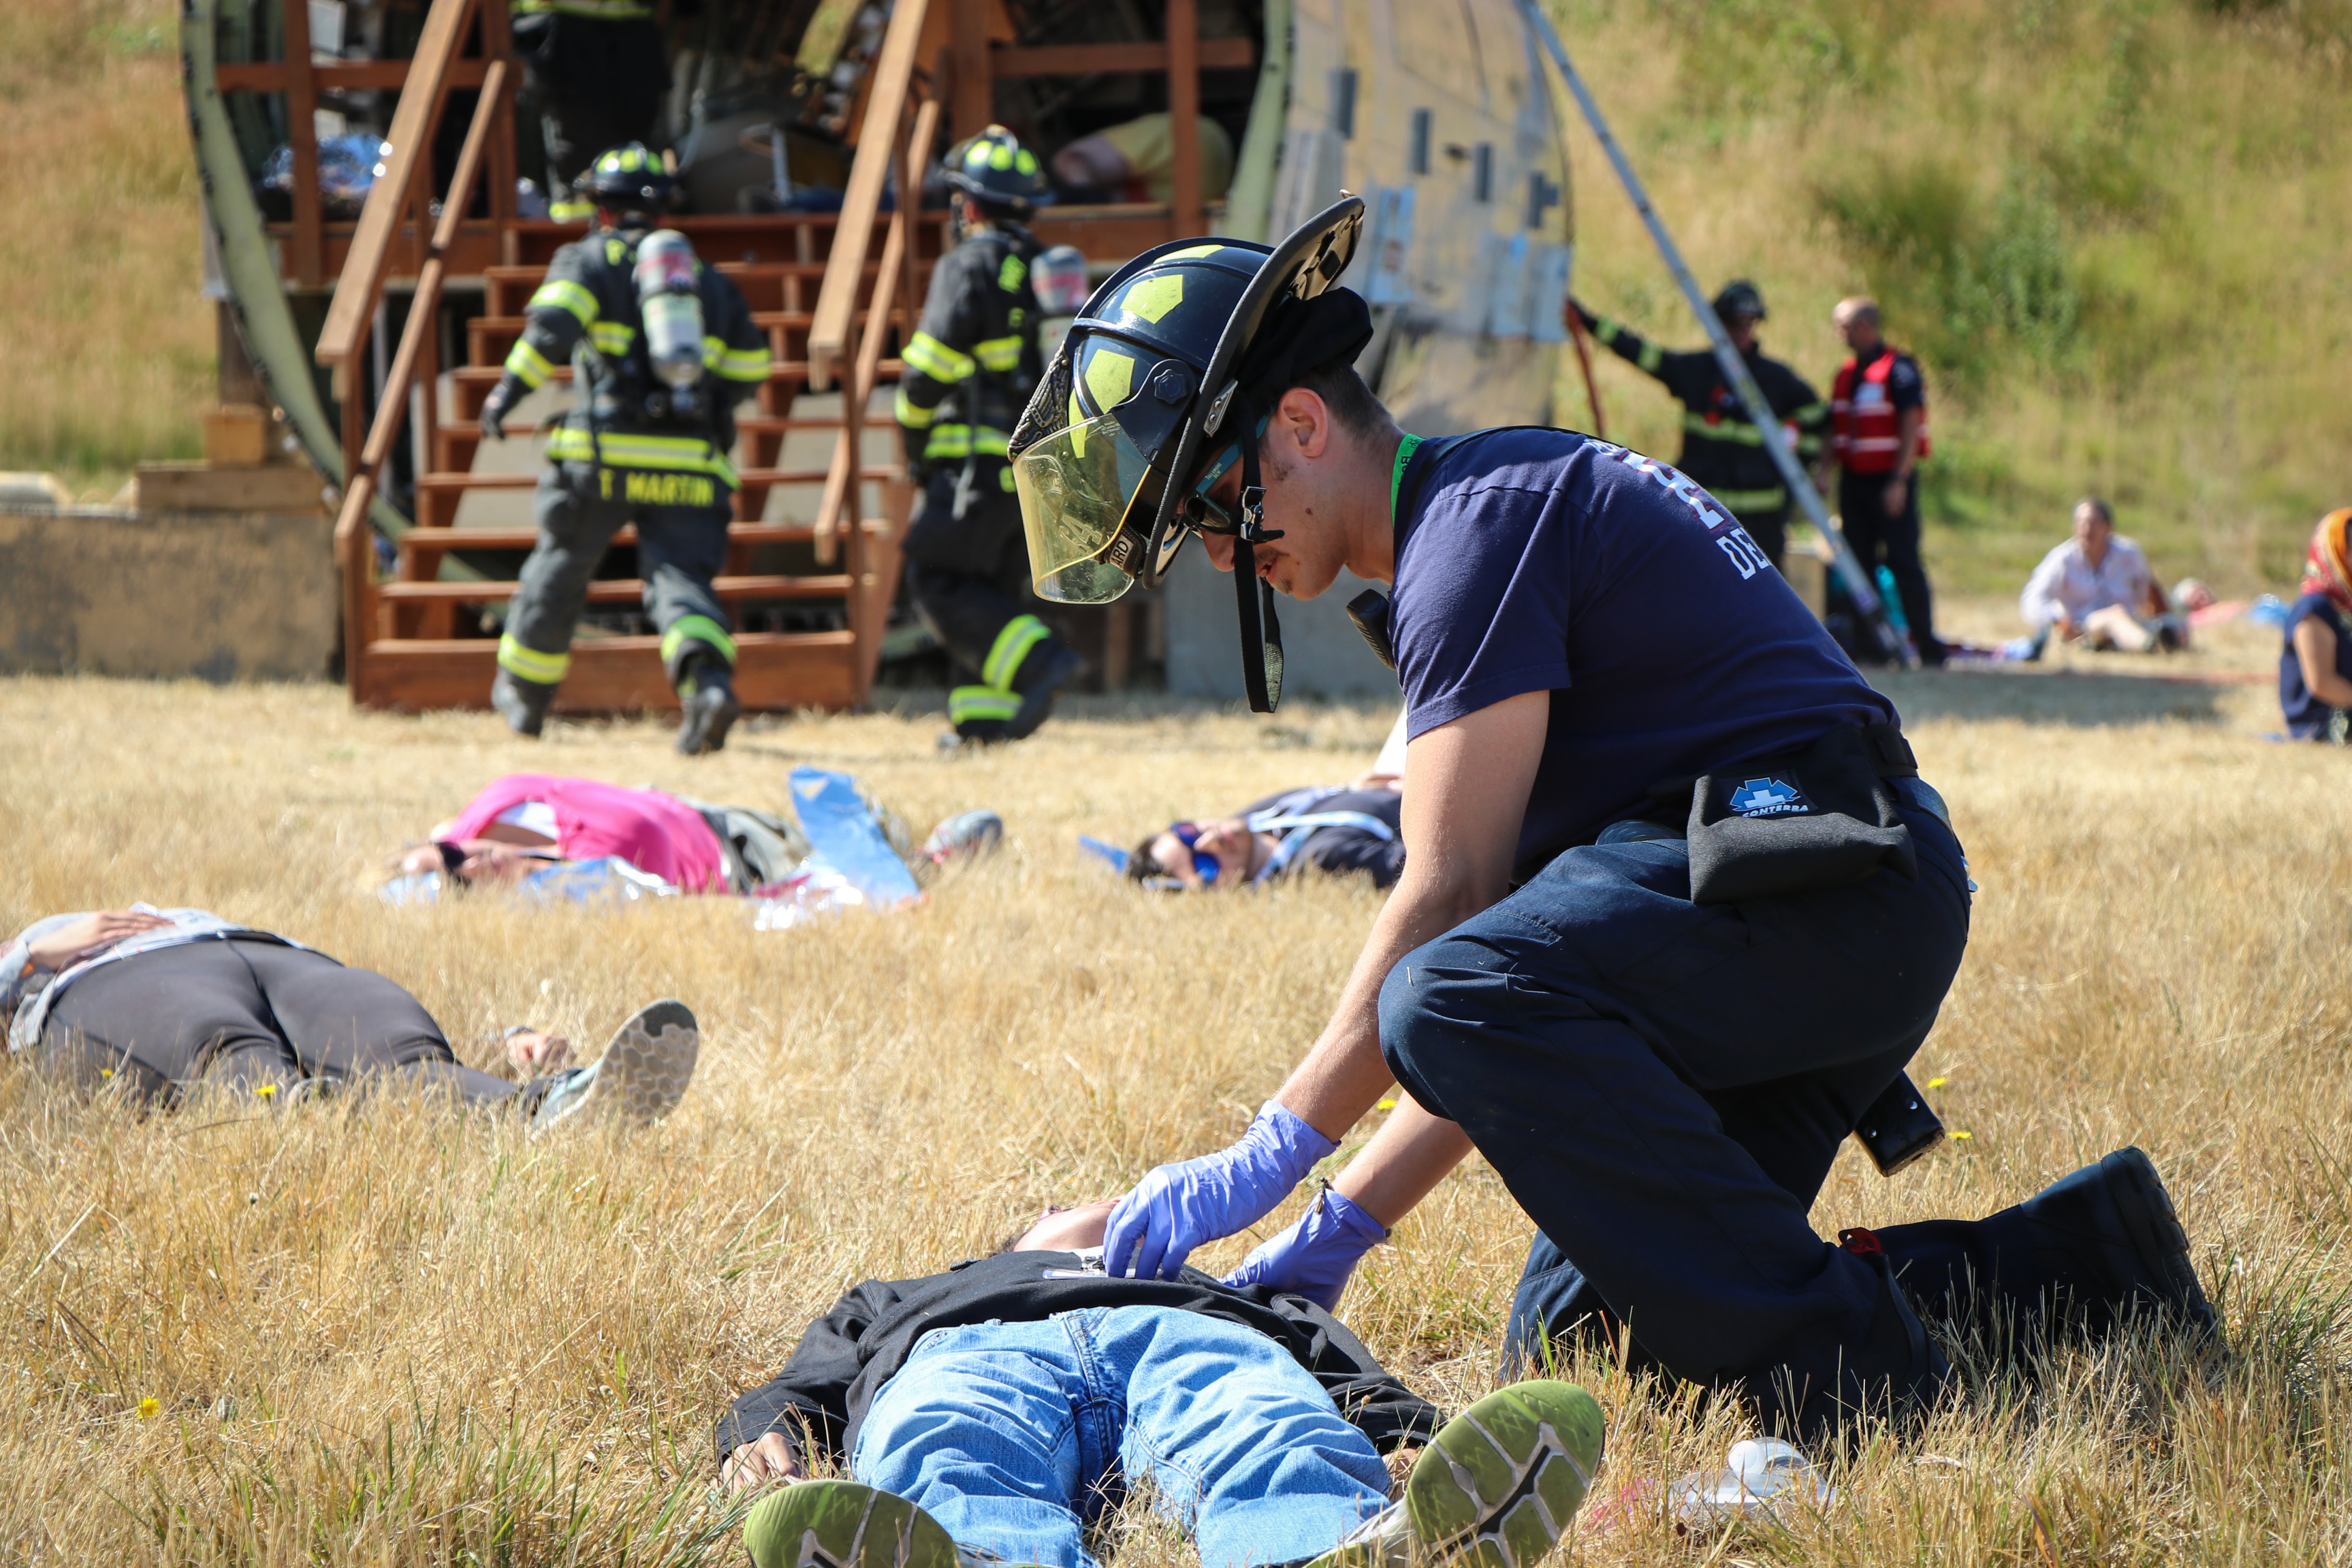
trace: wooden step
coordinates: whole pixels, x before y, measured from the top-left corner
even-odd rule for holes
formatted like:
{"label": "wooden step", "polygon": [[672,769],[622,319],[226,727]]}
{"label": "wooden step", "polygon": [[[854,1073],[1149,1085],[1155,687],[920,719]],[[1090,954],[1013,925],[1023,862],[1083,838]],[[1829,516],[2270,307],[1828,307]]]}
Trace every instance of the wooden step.
{"label": "wooden step", "polygon": [[[801,576],[784,575],[718,576],[711,581],[716,597],[730,602],[810,599],[845,598],[852,584],[848,574]],[[473,582],[385,582],[376,588],[383,601],[397,603],[485,604],[509,600],[520,590],[518,582],[491,580]],[[637,604],[644,597],[644,584],[639,579],[600,579],[590,582],[586,596],[591,604]]]}
{"label": "wooden step", "polygon": [[[804,305],[812,306],[827,266],[822,258],[809,262],[719,262],[717,268],[730,279],[755,309],[783,308],[796,292]],[[486,309],[494,315],[518,315],[546,277],[545,266],[499,266],[486,268]],[[861,279],[867,289],[878,271],[878,253],[866,263]],[[930,262],[918,262],[918,284],[927,281]]]}
{"label": "wooden step", "polygon": [[[530,550],[538,541],[535,529],[458,528],[415,528],[404,534],[397,543],[404,570],[411,561],[435,560],[452,550]],[[815,537],[813,525],[735,522],[729,529],[730,544],[808,542]],[[613,546],[633,546],[639,541],[635,525],[627,525],[616,531],[610,542]]]}
{"label": "wooden step", "polygon": [[[508,353],[528,327],[528,317],[520,315],[485,315],[473,318],[467,322],[468,363],[473,366],[502,365]],[[780,335],[796,331],[804,333],[814,320],[812,310],[753,310],[753,324],[769,332],[771,352],[783,358],[795,345],[780,340]]]}
{"label": "wooden step", "polygon": [[[356,700],[368,706],[414,711],[439,709],[486,709],[496,669],[497,641],[485,639],[376,640],[365,646],[353,684]],[[849,707],[859,700],[857,651],[853,633],[738,633],[734,686],[744,707],[756,710]],[[648,636],[578,639],[555,708],[563,713],[676,710],[678,705],[660,660],[658,638]]]}
{"label": "wooden step", "polygon": [[[439,493],[462,492],[469,490],[509,490],[534,489],[539,482],[539,474],[478,474],[441,471],[421,476],[415,482],[416,489]],[[789,485],[812,485],[826,483],[830,474],[826,468],[744,468],[738,471],[740,489]],[[904,478],[904,468],[895,466],[867,466],[861,470],[860,477],[866,480],[886,482]]]}

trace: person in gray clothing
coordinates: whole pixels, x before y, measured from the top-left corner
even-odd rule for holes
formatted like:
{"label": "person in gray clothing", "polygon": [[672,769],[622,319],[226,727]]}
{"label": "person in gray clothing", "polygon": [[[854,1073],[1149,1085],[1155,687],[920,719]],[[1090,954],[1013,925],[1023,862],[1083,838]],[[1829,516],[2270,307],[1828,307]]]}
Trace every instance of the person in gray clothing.
{"label": "person in gray clothing", "polygon": [[573,1068],[569,1041],[527,1026],[508,1031],[508,1058],[530,1080],[520,1085],[459,1063],[440,1027],[415,998],[384,975],[350,967],[288,938],[192,909],[161,910],[142,902],[128,909],[57,915],[34,922],[0,952],[0,1017],[7,1020],[7,1048],[88,1089],[121,1086],[143,1105],[173,1106],[202,1083],[289,1103],[347,1084],[392,1082],[474,1105],[513,1105],[542,1126],[581,1113],[615,1111],[630,1121],[649,1121],[669,1110],[685,1092],[699,1047],[694,1015],[675,1000],[652,1003],[625,1022],[593,1066]]}

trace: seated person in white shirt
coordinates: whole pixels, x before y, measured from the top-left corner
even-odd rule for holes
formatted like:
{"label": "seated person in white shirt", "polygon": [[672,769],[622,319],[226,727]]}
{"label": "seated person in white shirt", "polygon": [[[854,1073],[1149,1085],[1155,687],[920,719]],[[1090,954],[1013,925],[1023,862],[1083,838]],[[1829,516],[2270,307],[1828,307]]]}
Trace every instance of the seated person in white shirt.
{"label": "seated person in white shirt", "polygon": [[2051,632],[2095,650],[2140,652],[2185,647],[2188,631],[2186,618],[2177,615],[2137,542],[2116,533],[2112,509],[2103,498],[2086,496],[2074,510],[2074,537],[2050,552],[2033,572],[2020,599],[2021,613],[2036,632],[2035,656]]}

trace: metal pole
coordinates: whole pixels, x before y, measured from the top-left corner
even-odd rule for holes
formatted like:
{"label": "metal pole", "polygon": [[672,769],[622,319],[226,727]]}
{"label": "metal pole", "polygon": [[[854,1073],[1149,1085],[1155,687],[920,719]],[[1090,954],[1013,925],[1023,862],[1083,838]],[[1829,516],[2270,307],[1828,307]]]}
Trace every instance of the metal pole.
{"label": "metal pole", "polygon": [[1838,527],[1832,521],[1822,499],[1793,453],[1785,431],[1689,270],[1550,22],[1534,0],[1517,0],[1530,28],[1546,47],[1708,339],[1720,369],[1742,402],[1788,488],[1810,521],[1832,546],[1833,566],[1851,598],[1871,626],[1882,647],[1897,662],[1916,667],[1917,656],[1893,626],[1873,584]]}

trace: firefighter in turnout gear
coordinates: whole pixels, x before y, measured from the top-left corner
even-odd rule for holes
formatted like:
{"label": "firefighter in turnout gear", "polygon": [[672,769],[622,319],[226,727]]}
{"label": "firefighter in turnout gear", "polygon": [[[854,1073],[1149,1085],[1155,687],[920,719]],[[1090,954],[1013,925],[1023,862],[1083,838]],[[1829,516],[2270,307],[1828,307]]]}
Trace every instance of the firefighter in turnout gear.
{"label": "firefighter in turnout gear", "polygon": [[635,523],[645,609],[660,635],[663,664],[685,710],[677,746],[688,755],[719,749],[740,709],[731,680],[736,650],[729,616],[712,586],[725,562],[733,488],[734,406],[768,379],[769,342],[733,283],[697,260],[683,236],[653,227],[672,187],[669,174],[643,146],[632,143],[601,155],[583,178],[597,200],[598,224],[585,238],[561,248],[528,306],[528,321],[480,415],[484,437],[499,440],[509,411],[569,359],[575,368],[573,407],[553,426],[536,501],[537,543],[523,567],[500,643],[492,704],[518,733],[537,736],[571,662],[570,647],[592,574],[621,526]]}
{"label": "firefighter in turnout gear", "polygon": [[1020,508],[1006,456],[1009,434],[1039,375],[1037,310],[1028,273],[1040,247],[1017,220],[1051,195],[1035,157],[1001,127],[993,126],[949,152],[944,177],[958,194],[961,242],[934,269],[919,328],[903,351],[904,374],[894,405],[922,505],[906,540],[909,593],[919,612],[970,682],[953,687],[949,702],[954,731],[942,744],[1015,740],[1032,733],[1049,714],[1056,689],[1083,670],[1083,660],[1025,605],[1034,601]]}
{"label": "firefighter in turnout gear", "polygon": [[583,176],[602,151],[652,138],[671,79],[663,36],[649,0],[512,0],[513,36],[540,110],[547,163],[549,216],[559,222],[586,223],[595,212],[595,199]]}
{"label": "firefighter in turnout gear", "polygon": [[[1570,307],[1598,341],[1661,383],[1685,405],[1683,446],[1675,465],[1733,513],[1778,568],[1782,565],[1790,497],[1759,431],[1709,351],[1670,353],[1571,300]],[[1801,461],[1815,462],[1822,452],[1831,409],[1808,383],[1788,365],[1761,353],[1756,326],[1768,317],[1759,290],[1750,282],[1736,279],[1720,292],[1712,305],[1773,411],[1789,428]]]}

